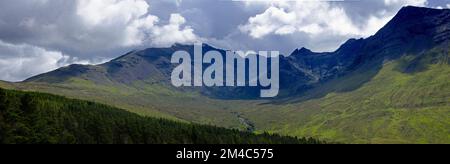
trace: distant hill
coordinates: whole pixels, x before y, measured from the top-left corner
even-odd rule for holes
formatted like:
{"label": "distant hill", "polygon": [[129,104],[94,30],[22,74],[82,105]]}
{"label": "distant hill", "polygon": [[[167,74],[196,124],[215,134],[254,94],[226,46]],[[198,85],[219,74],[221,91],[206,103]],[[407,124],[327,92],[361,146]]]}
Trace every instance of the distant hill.
{"label": "distant hill", "polygon": [[[350,39],[334,52],[315,53],[305,48],[296,49],[290,56],[280,58],[280,95],[273,99],[258,99],[259,89],[247,87],[221,88],[175,88],[170,85],[170,73],[174,66],[170,62],[170,55],[177,50],[193,51],[193,46],[180,44],[167,48],[151,48],[144,50],[131,52],[104,64],[92,66],[80,65],[73,65],[33,77],[21,83],[0,83],[0,86],[23,90],[40,91],[99,102],[118,107],[143,115],[204,124],[219,125],[223,127],[245,129],[258,132],[269,131],[288,135],[305,136],[348,143],[450,143],[450,76],[450,52],[450,9],[433,9],[408,6],[402,8],[396,16],[385,26],[372,36],[364,39]],[[204,44],[204,50],[215,50],[224,51]]]}

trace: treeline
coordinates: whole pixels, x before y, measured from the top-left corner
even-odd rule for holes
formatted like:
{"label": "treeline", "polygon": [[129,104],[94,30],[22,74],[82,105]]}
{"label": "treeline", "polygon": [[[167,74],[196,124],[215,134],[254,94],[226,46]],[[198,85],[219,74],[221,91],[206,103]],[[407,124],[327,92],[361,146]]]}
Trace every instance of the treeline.
{"label": "treeline", "polygon": [[288,137],[269,134],[256,134],[211,126],[183,123],[166,120],[140,116],[120,109],[105,105],[86,101],[70,99],[59,96],[41,93],[6,90],[0,88],[0,143],[7,144],[28,144],[32,143],[47,144],[161,144],[318,144],[323,142],[312,139]]}

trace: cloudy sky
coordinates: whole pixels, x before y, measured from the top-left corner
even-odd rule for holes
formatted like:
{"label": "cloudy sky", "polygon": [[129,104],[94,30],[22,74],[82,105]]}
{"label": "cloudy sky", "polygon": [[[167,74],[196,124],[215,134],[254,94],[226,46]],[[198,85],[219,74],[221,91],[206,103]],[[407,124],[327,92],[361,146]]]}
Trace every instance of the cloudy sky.
{"label": "cloudy sky", "polygon": [[395,15],[401,7],[406,5],[423,6],[437,8],[450,8],[450,0],[357,0],[339,1],[291,0],[287,1],[253,0],[63,0],[0,0],[0,80],[17,81],[73,63],[86,64],[97,64],[121,55],[129,51],[149,47],[167,47],[175,43],[182,43],[205,42],[220,48],[239,50],[278,50],[287,54],[297,48],[306,47],[316,51],[332,51],[349,38],[356,38],[367,37],[373,34]]}

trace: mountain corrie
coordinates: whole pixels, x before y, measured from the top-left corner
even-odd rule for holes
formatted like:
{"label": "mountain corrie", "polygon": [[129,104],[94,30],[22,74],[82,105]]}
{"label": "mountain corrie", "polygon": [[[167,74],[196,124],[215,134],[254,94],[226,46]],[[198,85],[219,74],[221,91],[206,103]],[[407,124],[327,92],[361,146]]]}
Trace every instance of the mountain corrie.
{"label": "mountain corrie", "polygon": [[[176,87],[188,87],[192,86],[196,87],[200,87],[204,85],[208,87],[220,87],[225,86],[229,87],[236,86],[240,87],[251,86],[255,87],[258,86],[264,87],[269,89],[261,89],[260,97],[266,98],[278,96],[279,90],[279,51],[259,51],[258,55],[255,51],[226,51],[225,57],[218,51],[212,50],[207,52],[203,55],[202,43],[194,44],[194,57],[192,62],[191,55],[185,51],[177,51],[172,55],[171,62],[173,64],[180,64],[172,71],[171,78],[172,85]],[[203,69],[203,64],[211,64],[205,69]],[[226,59],[226,63],[224,63],[224,58]],[[192,72],[192,64],[194,68]],[[245,73],[248,72],[248,77]]]}

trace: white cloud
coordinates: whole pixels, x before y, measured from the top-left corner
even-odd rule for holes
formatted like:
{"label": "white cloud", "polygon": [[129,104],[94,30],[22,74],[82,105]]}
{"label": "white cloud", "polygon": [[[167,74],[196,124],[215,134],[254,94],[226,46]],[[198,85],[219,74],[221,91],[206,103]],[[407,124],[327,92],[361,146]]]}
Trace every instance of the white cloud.
{"label": "white cloud", "polygon": [[[183,22],[173,22],[162,20],[157,16],[150,13],[150,4],[145,0],[77,0],[73,1],[47,0],[19,1],[20,5],[13,2],[7,2],[13,0],[5,0],[0,3],[0,39],[9,42],[17,42],[60,50],[69,51],[74,54],[83,56],[101,51],[123,48],[131,49],[135,46],[165,46],[178,42],[182,43],[198,39],[192,28],[184,25],[185,21],[181,15],[177,14],[179,20],[183,20]],[[2,8],[10,8],[16,12],[9,15],[4,13]],[[177,39],[167,39],[175,35]],[[153,42],[152,38],[158,39]]]}
{"label": "white cloud", "polygon": [[127,39],[124,45],[139,45],[147,41],[150,46],[155,46],[160,47],[169,46],[175,43],[192,43],[199,40],[200,38],[194,34],[194,30],[188,26],[182,27],[186,21],[184,17],[179,14],[171,14],[168,24],[160,26],[155,24],[159,21],[158,17],[152,15],[148,15],[147,17],[133,21],[130,25],[126,27],[126,31]]}
{"label": "white cloud", "polygon": [[[145,0],[79,0],[71,1],[49,0],[16,1],[10,0],[2,0],[0,4],[0,79],[16,81],[66,65],[74,63],[91,64],[93,60],[101,58],[111,58],[136,47],[151,47],[168,46],[174,43],[187,43],[197,41],[198,37],[190,26],[185,26],[186,20],[181,14],[171,14],[170,19],[165,21],[150,13],[150,4]],[[112,52],[115,50],[121,50],[121,52]],[[105,57],[99,56],[101,52]]]}
{"label": "white cloud", "polygon": [[364,32],[353,24],[350,18],[346,15],[345,10],[339,7],[332,7],[328,2],[316,1],[318,2],[298,3],[294,3],[287,5],[283,4],[274,4],[261,14],[251,17],[246,25],[240,26],[240,30],[247,33],[254,38],[260,38],[270,34],[291,34],[297,32],[302,32],[310,34],[319,34],[325,32],[341,35],[355,34],[360,35]]}
{"label": "white cloud", "polygon": [[[355,1],[348,3],[305,0],[296,2],[288,1],[247,1],[242,3],[228,2],[218,2],[221,0],[169,1],[137,0],[74,0],[70,1],[52,0],[0,0],[0,40],[17,46],[22,45],[39,48],[49,52],[72,55],[70,59],[78,62],[88,63],[94,59],[100,57],[112,58],[134,49],[166,46],[176,42],[187,43],[199,40],[215,44],[219,47],[230,49],[279,50],[286,54],[290,53],[293,49],[304,46],[316,51],[332,51],[349,38],[369,36],[373,34],[389,20],[403,5],[415,5],[422,6],[427,4],[427,0],[379,0]],[[445,8],[446,2],[435,3],[430,1],[431,6],[438,4]],[[3,61],[8,55],[0,51]],[[81,61],[75,58],[84,59],[90,59]],[[58,55],[43,55],[47,57]]]}
{"label": "white cloud", "polygon": [[169,24],[163,25],[158,24],[160,20],[157,16],[149,14],[149,4],[144,0],[79,0],[78,3],[77,13],[87,25],[92,26],[88,28],[94,28],[97,26],[111,26],[113,27],[117,26],[124,31],[118,31],[124,36],[121,45],[124,46],[135,46],[144,44],[147,40],[151,46],[167,46],[177,42],[180,43],[192,42],[198,39],[194,33],[192,28],[188,27],[182,27],[186,19],[179,14],[172,14],[169,21]]}
{"label": "white cloud", "polygon": [[113,24],[115,23],[126,24],[132,20],[136,19],[143,15],[147,13],[147,10],[149,6],[144,0],[79,0],[76,13],[87,23],[92,25],[107,24]]}
{"label": "white cloud", "polygon": [[42,73],[58,68],[58,67],[66,65],[70,57],[57,51],[51,51],[38,47],[24,44],[20,45],[16,45],[0,41],[0,74],[2,74],[1,79],[9,81],[19,81],[36,74]]}
{"label": "white cloud", "polygon": [[287,34],[295,32],[295,28],[292,24],[297,18],[296,14],[292,12],[290,13],[286,12],[283,8],[274,7],[270,7],[263,13],[250,18],[248,24],[240,27],[241,31],[249,32],[249,35],[255,38],[260,38],[271,33],[283,34]]}
{"label": "white cloud", "polygon": [[427,0],[384,0],[385,5],[389,6],[396,5],[405,5],[420,6],[424,6],[428,3]]}
{"label": "white cloud", "polygon": [[[324,38],[327,35],[354,37],[367,37],[375,33],[391,19],[394,15],[383,10],[368,16],[364,22],[354,22],[352,18],[343,6],[335,5],[325,1],[297,1],[293,2],[281,1],[274,1],[276,2],[266,3],[268,7],[264,12],[250,18],[246,24],[239,26],[240,31],[246,33],[254,38],[262,38],[270,34],[280,35],[293,34],[297,32],[301,32],[310,35],[322,35]],[[427,0],[384,0],[384,6],[397,6],[399,7],[407,5],[423,6],[427,4]],[[248,5],[254,2],[251,1],[246,1],[247,6]],[[259,6],[262,2],[258,2]]]}
{"label": "white cloud", "polygon": [[158,17],[152,15],[148,15],[147,17],[140,19],[135,20],[125,28],[125,36],[126,34],[125,40],[123,44],[126,46],[138,45],[142,44],[145,39],[147,38],[146,33],[149,29],[153,29],[155,27],[155,23],[159,21]]}
{"label": "white cloud", "polygon": [[444,3],[444,6],[437,6],[433,8],[440,9],[450,9],[450,3],[445,5]]}
{"label": "white cloud", "polygon": [[80,64],[97,64],[97,62],[103,62],[103,60],[99,60],[94,62],[87,60],[78,60],[78,58],[67,55],[62,53],[63,52],[49,50],[39,47],[26,44],[13,44],[4,42],[0,40],[0,75],[1,73],[0,79],[8,81],[20,81],[30,77],[36,75],[50,71],[58,68],[64,66],[75,63]]}
{"label": "white cloud", "polygon": [[166,46],[170,45],[174,43],[192,43],[199,40],[199,38],[193,33],[193,29],[192,28],[188,26],[183,28],[181,27],[186,21],[184,17],[183,17],[179,14],[171,14],[169,22],[169,24],[163,26],[159,26],[151,29],[150,39],[152,45],[161,46]]}

